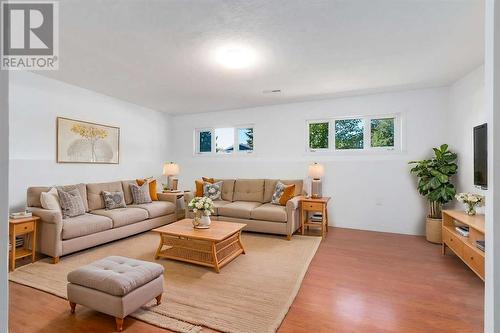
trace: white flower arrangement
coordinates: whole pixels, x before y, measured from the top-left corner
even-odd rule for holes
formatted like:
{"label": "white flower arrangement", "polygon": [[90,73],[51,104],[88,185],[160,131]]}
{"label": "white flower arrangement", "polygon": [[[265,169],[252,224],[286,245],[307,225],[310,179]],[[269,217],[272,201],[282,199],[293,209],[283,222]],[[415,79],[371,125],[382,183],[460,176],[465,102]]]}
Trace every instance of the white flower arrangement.
{"label": "white flower arrangement", "polygon": [[470,215],[475,215],[475,209],[476,207],[480,207],[485,205],[485,196],[477,194],[471,193],[459,193],[455,195],[455,196],[458,201],[466,205],[466,212]]}
{"label": "white flower arrangement", "polygon": [[207,197],[195,197],[189,202],[188,207],[193,210],[195,214],[199,212],[203,213],[203,215],[208,216],[210,216],[213,212],[214,214],[214,205],[212,199],[211,199]]}

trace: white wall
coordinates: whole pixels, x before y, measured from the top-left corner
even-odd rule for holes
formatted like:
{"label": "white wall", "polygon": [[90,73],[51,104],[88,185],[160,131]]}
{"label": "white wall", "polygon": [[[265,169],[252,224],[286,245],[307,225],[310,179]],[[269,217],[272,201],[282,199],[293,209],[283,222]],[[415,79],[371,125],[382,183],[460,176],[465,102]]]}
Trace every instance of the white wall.
{"label": "white wall", "polygon": [[8,82],[9,72],[4,70],[0,70],[0,217],[2,224],[0,231],[0,321],[0,332],[8,332],[8,240],[8,168],[9,164],[8,161],[9,151],[8,140],[9,130],[8,121],[9,117],[8,90]]}
{"label": "white wall", "polygon": [[488,123],[488,176],[489,188],[487,192],[486,211],[486,229],[485,240],[487,248],[485,262],[485,319],[484,332],[489,333],[500,332],[500,227],[498,223],[500,218],[500,179],[497,168],[500,164],[500,50],[500,1],[486,0],[485,19],[485,105]]}
{"label": "white wall", "polygon": [[[166,114],[132,104],[58,81],[27,72],[11,72],[10,84],[10,203],[11,209],[24,209],[27,186],[39,185],[48,186],[60,184],[72,184],[80,182],[95,182],[151,176],[160,177],[163,164],[169,158],[170,118]],[[120,127],[120,161],[119,165],[61,164],[56,163],[56,118],[59,116],[111,125]]]}
{"label": "white wall", "polygon": [[[325,165],[326,173],[324,179],[323,194],[334,198],[329,207],[330,224],[339,227],[412,234],[423,234],[427,207],[424,200],[417,195],[415,179],[409,175],[407,161],[429,157],[432,148],[446,142],[446,134],[448,99],[448,88],[438,88],[381,94],[236,110],[229,112],[215,112],[173,117],[173,134],[176,139],[175,159],[181,166],[180,182],[183,189],[192,189],[195,179],[203,176],[253,178],[303,178],[307,176],[307,166],[315,160]],[[406,151],[396,154],[371,154],[313,155],[305,153],[306,139],[306,120],[342,116],[382,114],[401,112],[406,121],[404,136],[406,140]],[[217,126],[232,126],[255,123],[255,155],[239,157],[203,157],[193,156],[193,133],[195,128]]]}
{"label": "white wall", "polygon": [[[486,191],[480,189],[474,186],[473,167],[473,127],[487,122],[487,118],[484,101],[485,88],[484,85],[484,67],[481,66],[464,77],[455,83],[450,88],[450,105],[448,123],[448,141],[452,150],[458,154],[458,159],[459,169],[455,181],[458,192],[468,192],[479,193],[485,195]],[[484,213],[484,208],[477,210]],[[454,206],[461,207],[456,202]]]}

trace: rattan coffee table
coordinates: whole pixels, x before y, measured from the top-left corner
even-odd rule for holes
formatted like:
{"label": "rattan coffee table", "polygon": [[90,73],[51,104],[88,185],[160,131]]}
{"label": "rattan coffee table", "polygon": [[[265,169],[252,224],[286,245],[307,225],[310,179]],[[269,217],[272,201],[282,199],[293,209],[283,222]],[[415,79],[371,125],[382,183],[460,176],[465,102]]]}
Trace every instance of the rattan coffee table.
{"label": "rattan coffee table", "polygon": [[191,219],[184,219],[159,228],[152,230],[160,234],[160,243],[155,255],[155,259],[165,258],[197,264],[214,268],[218,274],[221,268],[241,254],[246,254],[241,239],[241,231],[247,224],[218,221],[213,221],[209,229],[194,229]]}

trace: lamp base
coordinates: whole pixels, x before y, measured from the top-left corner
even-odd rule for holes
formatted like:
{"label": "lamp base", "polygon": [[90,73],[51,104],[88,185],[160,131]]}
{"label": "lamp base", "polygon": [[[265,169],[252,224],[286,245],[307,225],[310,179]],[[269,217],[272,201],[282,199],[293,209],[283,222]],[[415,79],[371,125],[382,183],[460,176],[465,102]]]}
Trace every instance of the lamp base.
{"label": "lamp base", "polygon": [[321,198],[322,196],[322,183],[320,179],[313,179],[311,185],[311,197],[314,198]]}

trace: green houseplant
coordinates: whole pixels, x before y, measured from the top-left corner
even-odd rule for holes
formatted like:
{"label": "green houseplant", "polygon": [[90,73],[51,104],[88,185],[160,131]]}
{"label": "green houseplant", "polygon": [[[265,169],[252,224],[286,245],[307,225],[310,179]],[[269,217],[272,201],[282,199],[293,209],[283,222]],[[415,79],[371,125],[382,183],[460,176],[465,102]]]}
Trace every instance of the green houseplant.
{"label": "green houseplant", "polygon": [[426,236],[428,241],[436,243],[441,243],[441,213],[443,205],[453,200],[456,193],[455,187],[451,182],[451,177],[457,173],[458,166],[455,162],[457,158],[456,154],[448,150],[448,145],[444,144],[437,148],[433,148],[434,153],[434,157],[430,159],[408,162],[414,167],[409,171],[418,178],[418,190],[421,195],[427,198],[430,208],[426,223]]}

